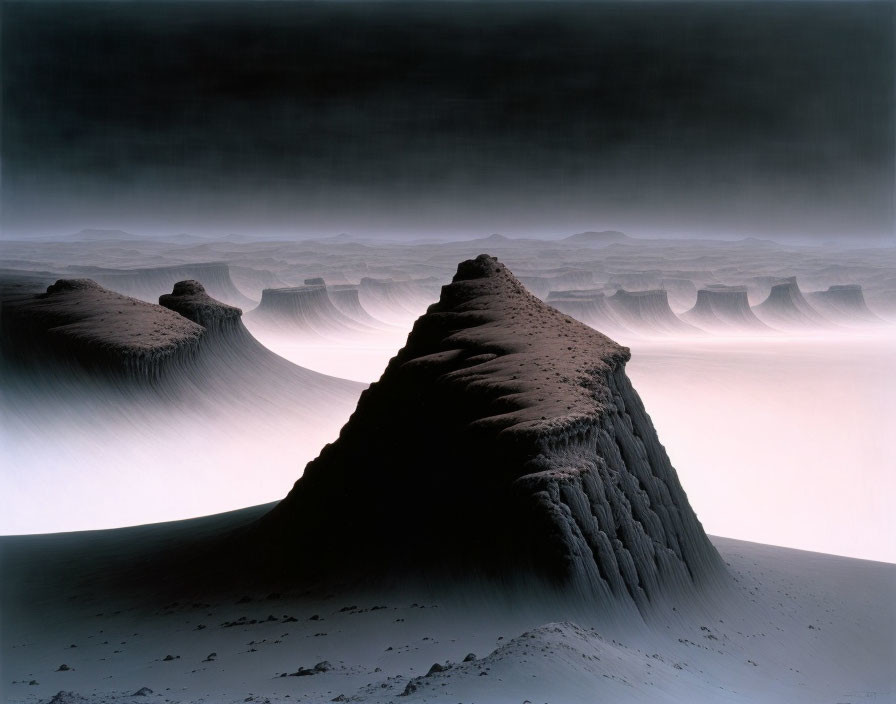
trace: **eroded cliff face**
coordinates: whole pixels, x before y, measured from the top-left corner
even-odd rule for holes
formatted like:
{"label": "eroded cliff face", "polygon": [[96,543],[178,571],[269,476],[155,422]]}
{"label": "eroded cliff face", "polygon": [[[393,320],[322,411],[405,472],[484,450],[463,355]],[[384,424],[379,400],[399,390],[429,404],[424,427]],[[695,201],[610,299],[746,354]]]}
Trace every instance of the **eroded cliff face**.
{"label": "eroded cliff face", "polygon": [[153,381],[161,377],[167,368],[187,362],[197,355],[204,328],[174,312],[106,289],[90,279],[63,279],[48,287],[46,292],[3,302],[2,329],[3,351],[6,361],[28,368],[49,364],[95,373],[101,376]]}
{"label": "eroded cliff face", "polygon": [[607,299],[611,307],[626,327],[643,334],[699,334],[700,330],[678,318],[669,307],[667,291],[661,289],[637,291],[628,291],[621,289]]}
{"label": "eroded cliff face", "polygon": [[258,526],[264,538],[298,560],[307,574],[326,575],[352,568],[360,572],[435,571],[505,575],[530,571],[590,595],[630,599],[640,605],[670,589],[686,588],[724,573],[720,559],[703,532],[639,398],[624,373],[629,350],[535,298],[496,259],[483,255],[460,265],[452,283],[442,288],[441,299],[417,320],[405,346],[390,363],[380,380],[365,391],[338,440],[325,448],[288,495]]}
{"label": "eroded cliff face", "polygon": [[795,277],[788,277],[774,283],[767,298],[753,309],[763,321],[784,328],[809,327],[823,326],[826,321],[804,298]]}
{"label": "eroded cliff face", "polygon": [[307,279],[304,286],[279,289],[265,289],[262,293],[261,303],[250,315],[251,320],[270,329],[279,329],[313,336],[351,333],[364,330],[364,326],[350,318],[333,305],[323,278]]}
{"label": "eroded cliff face", "polygon": [[164,294],[159,297],[159,305],[175,312],[205,328],[208,333],[215,334],[226,334],[234,331],[241,326],[240,320],[242,313],[241,309],[222,303],[209,296],[201,282],[194,280],[186,280],[175,283],[171,294]]}
{"label": "eroded cliff face", "polygon": [[808,293],[811,301],[829,318],[838,322],[848,323],[879,322],[880,320],[867,306],[861,285],[856,284],[830,285],[827,290]]}
{"label": "eroded cliff face", "polygon": [[693,308],[681,315],[686,320],[711,331],[744,331],[746,332],[770,329],[757,318],[749,304],[747,286],[738,286],[710,285],[697,291],[697,301]]}

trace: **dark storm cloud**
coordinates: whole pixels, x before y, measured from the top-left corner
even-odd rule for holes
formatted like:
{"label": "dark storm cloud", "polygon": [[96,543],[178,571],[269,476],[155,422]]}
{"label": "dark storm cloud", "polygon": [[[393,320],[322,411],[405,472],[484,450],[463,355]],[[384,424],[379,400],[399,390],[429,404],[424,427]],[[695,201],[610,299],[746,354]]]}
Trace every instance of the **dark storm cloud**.
{"label": "dark storm cloud", "polygon": [[893,3],[573,4],[362,3],[10,4],[3,5],[3,221],[7,231],[102,224],[162,229],[215,228],[263,231],[267,228],[351,230],[563,230],[591,224],[678,230],[881,235],[893,227]]}

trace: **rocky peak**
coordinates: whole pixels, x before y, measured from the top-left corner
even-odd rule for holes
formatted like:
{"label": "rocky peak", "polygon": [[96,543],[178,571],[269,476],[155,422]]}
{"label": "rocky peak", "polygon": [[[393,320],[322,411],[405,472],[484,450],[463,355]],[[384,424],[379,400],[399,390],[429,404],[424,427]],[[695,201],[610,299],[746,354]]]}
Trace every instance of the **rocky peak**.
{"label": "rocky peak", "polygon": [[262,521],[265,538],[301,556],[302,568],[318,575],[330,575],[349,564],[361,571],[483,572],[518,575],[533,572],[593,596],[616,597],[641,604],[667,589],[689,588],[725,570],[697,520],[638,397],[624,373],[628,350],[536,298],[495,258],[483,255],[460,264],[452,283],[443,287],[441,297],[415,324],[405,347],[393,358],[379,381],[365,391],[339,438],[310,463],[288,497]]}

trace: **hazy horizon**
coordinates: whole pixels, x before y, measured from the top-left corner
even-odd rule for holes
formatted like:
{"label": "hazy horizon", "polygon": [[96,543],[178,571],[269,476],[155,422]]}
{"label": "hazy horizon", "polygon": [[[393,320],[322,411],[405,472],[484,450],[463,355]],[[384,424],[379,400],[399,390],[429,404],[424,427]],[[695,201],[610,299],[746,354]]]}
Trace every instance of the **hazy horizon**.
{"label": "hazy horizon", "polygon": [[338,234],[378,237],[533,235],[615,229],[637,234],[732,238],[839,239],[886,243],[894,237],[894,5],[890,3],[489,3],[115,3],[4,3],[2,37],[2,229],[5,237],[25,237],[97,227],[174,234],[180,232]]}

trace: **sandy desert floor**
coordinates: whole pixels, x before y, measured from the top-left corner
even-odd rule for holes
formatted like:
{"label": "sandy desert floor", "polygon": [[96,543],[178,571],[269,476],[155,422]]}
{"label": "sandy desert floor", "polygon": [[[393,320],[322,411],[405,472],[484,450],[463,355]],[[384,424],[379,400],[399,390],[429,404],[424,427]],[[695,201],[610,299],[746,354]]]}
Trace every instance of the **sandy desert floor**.
{"label": "sandy desert floor", "polygon": [[378,593],[360,592],[312,598],[293,593],[223,592],[207,602],[200,593],[173,603],[140,592],[126,593],[104,591],[104,572],[124,558],[135,560],[153,554],[185,530],[194,536],[252,519],[268,507],[264,506],[206,519],[105,532],[4,538],[1,543],[4,571],[2,677],[4,702],[39,702],[68,691],[54,702],[322,702],[326,701],[565,702],[828,702],[835,704],[893,701],[896,690],[893,673],[896,572],[894,565],[778,548],[722,538],[712,539],[736,581],[732,593],[717,593],[697,603],[669,603],[644,614],[574,607],[535,589],[505,589],[498,599],[492,584],[468,585],[458,592],[443,584],[408,585]]}

